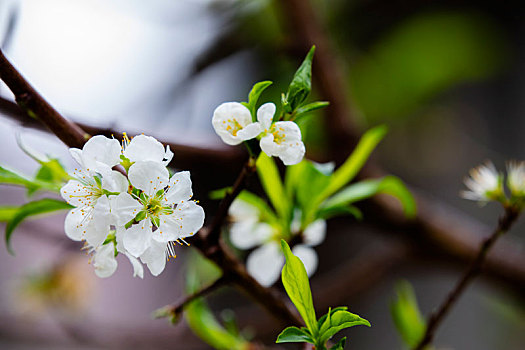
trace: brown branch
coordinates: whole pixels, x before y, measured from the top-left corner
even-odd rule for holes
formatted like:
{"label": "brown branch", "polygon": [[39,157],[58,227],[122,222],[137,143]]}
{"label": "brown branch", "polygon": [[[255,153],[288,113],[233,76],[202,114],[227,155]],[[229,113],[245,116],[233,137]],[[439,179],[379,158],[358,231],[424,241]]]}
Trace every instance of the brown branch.
{"label": "brown branch", "polygon": [[499,237],[506,233],[515,222],[519,215],[519,211],[512,207],[505,209],[505,214],[501,217],[496,228],[491,235],[484,240],[477,255],[456,285],[436,311],[431,314],[428,321],[426,331],[422,340],[414,349],[419,350],[423,349],[432,342],[435,332],[451,308],[456,302],[461,295],[472,280],[475,277],[479,274],[488,253]]}
{"label": "brown branch", "polygon": [[[207,228],[203,228],[194,236],[193,243],[204,255],[222,268],[225,277],[246,291],[275,316],[295,325],[301,325],[301,320],[294,311],[283,302],[281,296],[270,289],[263,287],[249,275],[242,263],[231,254],[225,246],[218,240],[214,244],[210,244],[207,238],[210,232]],[[82,148],[86,141],[85,134],[77,125],[64,118],[45,101],[29,84],[7,60],[0,51],[0,78],[5,82],[15,95],[18,105],[30,116],[36,116],[56,135],[68,146]],[[249,169],[245,169],[246,173],[238,178],[231,193],[226,199],[218,216],[214,220],[215,227],[219,227],[224,223],[229,206],[237,194],[241,191],[244,184],[244,179],[248,174]]]}
{"label": "brown branch", "polygon": [[78,126],[62,117],[22,76],[12,65],[0,49],[0,79],[4,81],[14,95],[17,103],[25,112],[28,116],[38,119],[44,124],[67,145],[71,147],[81,148],[89,136]]}

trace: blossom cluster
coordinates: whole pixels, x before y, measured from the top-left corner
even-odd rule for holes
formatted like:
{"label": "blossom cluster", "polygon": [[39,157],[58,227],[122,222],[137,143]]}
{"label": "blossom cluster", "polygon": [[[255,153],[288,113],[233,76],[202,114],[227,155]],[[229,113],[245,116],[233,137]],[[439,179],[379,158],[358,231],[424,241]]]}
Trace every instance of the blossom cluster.
{"label": "blossom cluster", "polygon": [[258,138],[261,150],[269,156],[279,157],[285,165],[293,165],[298,163],[303,159],[305,152],[305,148],[302,138],[299,126],[293,121],[273,121],[276,110],[275,104],[271,103],[263,104],[257,111],[257,121],[253,122],[250,110],[242,104],[237,102],[227,102],[218,106],[215,110],[213,115],[212,122],[214,129],[224,142],[230,145],[237,145],[245,141]]}
{"label": "blossom cluster", "polygon": [[[71,175],[71,179],[61,189],[61,195],[73,207],[67,215],[65,221],[65,232],[68,237],[76,241],[86,240],[85,248],[93,255],[93,266],[98,277],[110,277],[117,268],[116,256],[121,253],[128,257],[134,269],[134,276],[143,277],[143,267],[141,262],[146,265],[155,277],[164,270],[168,258],[175,257],[174,245],[195,234],[202,226],[204,221],[204,211],[192,198],[192,185],[189,171],[178,172],[171,176],[166,167],[173,157],[173,153],[154,138],[149,136],[139,135],[130,140],[125,133],[122,145],[115,139],[95,135],[84,145],[83,149],[71,148],[70,153],[79,165]],[[112,168],[119,165],[123,166],[126,175]]]}
{"label": "blossom cluster", "polygon": [[290,240],[301,236],[301,243],[297,244],[292,248],[292,252],[302,261],[305,266],[308,276],[313,275],[318,265],[318,257],[313,247],[322,243],[326,236],[326,220],[319,219],[311,223],[301,232],[301,212],[296,209],[288,232],[282,232],[282,229],[263,221],[259,209],[247,202],[237,198],[230,208],[229,212],[232,222],[230,229],[230,241],[235,247],[243,250],[254,249],[248,256],[246,264],[248,272],[263,286],[272,286],[278,279],[285,261],[280,245],[281,239]]}

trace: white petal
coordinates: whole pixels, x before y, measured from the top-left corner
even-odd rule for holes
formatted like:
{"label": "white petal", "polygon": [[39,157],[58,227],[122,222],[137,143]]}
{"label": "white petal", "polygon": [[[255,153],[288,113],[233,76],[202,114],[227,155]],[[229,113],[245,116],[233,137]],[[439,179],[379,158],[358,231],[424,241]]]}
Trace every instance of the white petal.
{"label": "white petal", "polygon": [[160,163],[151,161],[140,161],[133,164],[129,169],[128,178],[132,185],[144,191],[149,196],[153,196],[158,191],[165,188],[168,184],[169,178],[169,173],[166,167]]}
{"label": "white petal", "polygon": [[129,184],[127,179],[124,175],[117,171],[112,171],[106,175],[102,179],[102,188],[107,190],[111,192],[127,192]]}
{"label": "white petal", "polygon": [[248,272],[263,286],[268,287],[275,283],[279,278],[284,262],[284,257],[277,242],[272,242],[263,245],[255,250],[249,255],[246,263]]}
{"label": "white petal", "polygon": [[142,265],[138,259],[129,254],[125,253],[126,256],[129,260],[132,265],[133,269],[133,277],[139,276],[141,279],[143,278],[144,270]]}
{"label": "white petal", "polygon": [[140,203],[129,194],[127,193],[121,193],[113,199],[112,208],[112,214],[116,217],[118,225],[125,225],[135,217],[143,207]]}
{"label": "white petal", "polygon": [[124,226],[116,226],[115,234],[116,238],[116,247],[118,252],[122,253],[126,253],[126,251],[123,244],[123,240],[126,230]]}
{"label": "white petal", "polygon": [[111,212],[110,207],[110,202],[107,196],[103,194],[97,201],[94,207],[93,212],[93,222],[98,231],[106,231],[106,236],[109,232],[109,227],[112,223],[113,225]]}
{"label": "white petal", "polygon": [[233,223],[230,229],[230,240],[233,245],[238,248],[243,250],[250,249],[256,246],[260,245],[269,239],[272,235],[274,231],[271,225],[264,223],[259,223],[252,221],[242,221]]}
{"label": "white petal", "polygon": [[279,154],[279,158],[283,161],[284,164],[288,166],[297,164],[301,162],[304,157],[305,153],[305,147],[302,141],[296,141],[298,142],[289,143],[285,145],[285,149]]}
{"label": "white petal", "polygon": [[234,220],[238,221],[243,220],[258,220],[259,216],[259,210],[254,206],[250,204],[245,201],[239,199],[235,199],[229,209],[229,215],[232,216]]}
{"label": "white petal", "polygon": [[162,163],[166,153],[162,144],[154,138],[150,136],[139,135],[134,137],[125,149],[123,153],[131,162],[144,161],[152,161]]}
{"label": "white petal", "polygon": [[204,221],[204,216],[205,216],[203,208],[198,205],[193,201],[189,201],[184,203],[178,204],[174,211],[174,213],[169,215],[161,215],[159,229],[153,232],[153,238],[160,242],[167,242],[176,240],[176,239],[188,237],[193,235],[202,228]]}
{"label": "white petal", "polygon": [[71,239],[75,241],[79,241],[83,239],[83,234],[84,228],[79,226],[83,218],[81,210],[79,208],[75,208],[70,210],[66,217],[64,225],[65,232],[67,236]]}
{"label": "white petal", "polygon": [[133,256],[138,257],[144,253],[147,248],[151,245],[152,229],[152,225],[150,219],[145,219],[139,223],[131,226],[125,231],[123,239],[124,248]]}
{"label": "white petal", "polygon": [[316,271],[318,264],[318,257],[316,251],[311,248],[305,245],[297,245],[292,249],[292,253],[298,257],[303,263],[307,272],[307,275],[310,276]]}
{"label": "white petal", "polygon": [[218,106],[215,110],[212,119],[212,124],[216,132],[224,142],[230,145],[235,145],[239,144],[243,141],[237,134],[238,131],[243,128],[252,123],[252,119],[250,111],[246,107],[239,103],[235,102],[227,102]]}
{"label": "white petal", "polygon": [[74,180],[69,180],[60,190],[62,198],[68,203],[76,207],[91,206],[93,205],[95,200],[94,193],[96,189],[92,186],[83,184],[78,181]]}
{"label": "white petal", "polygon": [[276,108],[275,104],[271,103],[264,103],[257,111],[257,120],[261,123],[262,129],[263,131],[270,128],[276,109]]}
{"label": "white petal", "polygon": [[244,141],[252,139],[256,137],[263,131],[261,128],[261,124],[259,123],[252,123],[237,132],[237,136],[242,140]]}
{"label": "white petal", "polygon": [[312,223],[304,230],[303,235],[303,239],[305,244],[311,246],[316,246],[323,242],[326,236],[326,220],[318,219]]}
{"label": "white petal", "polygon": [[190,172],[186,171],[182,171],[177,173],[172,176],[169,182],[169,189],[165,196],[167,202],[172,203],[176,203],[189,200],[193,196],[192,189],[192,184],[190,176]]}
{"label": "white petal", "polygon": [[94,266],[96,275],[101,278],[106,278],[112,275],[116,270],[117,266],[117,262],[114,255],[114,243],[110,243],[96,249],[94,256],[94,260],[93,265]]}
{"label": "white petal", "polygon": [[89,139],[84,146],[82,152],[82,158],[86,167],[86,168],[95,167],[97,162],[100,162],[110,167],[114,166],[120,163],[121,145],[116,139],[110,139],[100,134]]}
{"label": "white petal", "polygon": [[278,145],[274,142],[274,137],[272,134],[268,134],[260,139],[260,147],[263,152],[270,157],[279,155],[279,151],[280,149]]}
{"label": "white petal", "polygon": [[166,243],[157,242],[152,240],[150,247],[140,257],[141,261],[145,263],[148,267],[152,275],[157,276],[164,270],[166,263]]}
{"label": "white petal", "polygon": [[169,145],[166,146],[166,151],[164,155],[164,158],[163,165],[167,166],[170,163],[173,158],[174,154],[170,149]]}
{"label": "white petal", "polygon": [[70,148],[69,150],[70,154],[75,161],[80,165],[84,168],[84,164],[82,158],[82,150],[81,150],[77,148]]}
{"label": "white petal", "polygon": [[284,133],[286,142],[299,141],[303,140],[302,139],[301,132],[299,127],[295,122],[289,121],[279,121],[274,124],[275,129],[280,131],[280,132]]}

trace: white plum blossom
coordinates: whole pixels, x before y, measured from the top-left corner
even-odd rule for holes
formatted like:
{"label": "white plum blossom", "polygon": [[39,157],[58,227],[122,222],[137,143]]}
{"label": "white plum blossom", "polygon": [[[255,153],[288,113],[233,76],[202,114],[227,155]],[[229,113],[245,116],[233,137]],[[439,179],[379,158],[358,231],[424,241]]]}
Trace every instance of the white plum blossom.
{"label": "white plum blossom", "polygon": [[521,161],[520,162],[516,161],[511,161],[507,163],[507,184],[512,194],[516,196],[525,196],[525,162]]}
{"label": "white plum blossom", "polygon": [[61,195],[65,201],[75,207],[68,214],[65,221],[65,232],[68,237],[77,241],[85,239],[90,245],[97,247],[103,243],[109,233],[112,220],[110,213],[110,202],[106,194],[126,191],[128,186],[127,179],[120,173],[110,168],[119,163],[120,146],[118,141],[105,138],[104,136],[95,136],[88,141],[82,150],[76,149],[70,149],[72,156],[79,164],[81,168],[76,168],[71,180],[61,188]]}
{"label": "white plum blossom", "polygon": [[469,190],[460,192],[463,198],[476,201],[485,202],[495,199],[503,193],[502,184],[502,178],[500,173],[496,169],[492,162],[486,162],[486,163],[470,170],[469,175],[464,181]]}
{"label": "white plum blossom", "polygon": [[[246,264],[248,272],[263,286],[271,286],[278,280],[284,263],[284,256],[280,247],[280,241],[281,237],[278,229],[266,223],[260,221],[260,216],[257,208],[244,201],[237,199],[231,207],[229,213],[232,218],[233,222],[230,228],[230,242],[239,249],[250,249],[256,247],[248,256]],[[291,251],[302,261],[309,277],[317,270],[318,262],[317,254],[312,247],[319,245],[326,237],[326,222],[322,220],[316,220],[306,227],[302,234],[302,243],[295,245]],[[296,212],[290,228],[292,236],[300,234],[300,215]]]}
{"label": "white plum blossom", "polygon": [[296,123],[292,121],[279,121],[272,123],[274,115],[277,107],[272,103],[266,103],[259,108],[257,112],[257,118],[261,131],[260,148],[269,156],[279,157],[285,165],[293,165],[298,163],[303,159],[305,152],[305,147],[302,138],[300,129]]}
{"label": "white plum blossom", "polygon": [[[130,140],[124,132],[122,147],[117,140],[99,136],[92,137],[82,149],[70,149],[71,155],[79,164],[71,176],[71,180],[61,188],[61,196],[74,207],[67,215],[65,221],[65,231],[67,236],[75,241],[86,240],[85,247],[93,256],[93,264],[96,275],[103,278],[111,276],[117,268],[116,256],[120,254],[125,255],[133,266],[134,275],[143,278],[144,269],[142,263],[146,264],[153,275],[157,276],[164,270],[167,258],[175,256],[174,243],[194,234],[202,227],[204,220],[204,211],[192,198],[191,180],[189,172],[180,172],[170,177],[167,166],[174,154],[151,136],[139,135]],[[121,164],[127,172],[126,176],[112,168]]]}
{"label": "white plum blossom", "polygon": [[139,161],[154,161],[167,166],[172,159],[174,154],[173,153],[168,146],[164,150],[164,146],[156,139],[150,136],[142,135],[138,135],[129,140],[125,132],[123,135],[122,155],[128,159],[133,163]]}
{"label": "white plum blossom", "polygon": [[163,243],[165,249],[167,244],[193,235],[202,227],[204,220],[204,210],[191,199],[192,193],[190,176],[189,172],[178,172],[170,178],[168,170],[161,164],[153,161],[138,161],[129,168],[128,179],[133,187],[142,191],[140,195],[133,196],[128,193],[121,193],[116,197],[114,213],[117,218],[117,225],[122,226],[127,224],[134,219],[139,222],[128,227],[123,234],[123,244],[125,249],[135,257],[141,257],[150,247],[154,241]]}
{"label": "white plum blossom", "polygon": [[257,137],[261,132],[258,125],[252,121],[252,117],[249,109],[240,103],[236,102],[226,102],[218,106],[213,113],[212,122],[213,127],[216,132],[227,145],[237,145],[247,140]]}

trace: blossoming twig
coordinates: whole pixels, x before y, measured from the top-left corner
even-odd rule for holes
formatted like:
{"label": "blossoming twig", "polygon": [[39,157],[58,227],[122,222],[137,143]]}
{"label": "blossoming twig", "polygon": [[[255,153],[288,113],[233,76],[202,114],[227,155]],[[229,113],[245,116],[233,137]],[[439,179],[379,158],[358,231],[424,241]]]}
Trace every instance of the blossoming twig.
{"label": "blossoming twig", "polygon": [[480,272],[487,254],[499,237],[509,230],[519,216],[519,211],[513,207],[506,207],[504,215],[500,219],[498,225],[491,235],[484,240],[477,255],[467,270],[457,284],[437,310],[429,318],[427,328],[424,336],[419,345],[413,350],[421,350],[431,343],[433,339],[436,330],[450,309],[454,304],[474,277]]}

